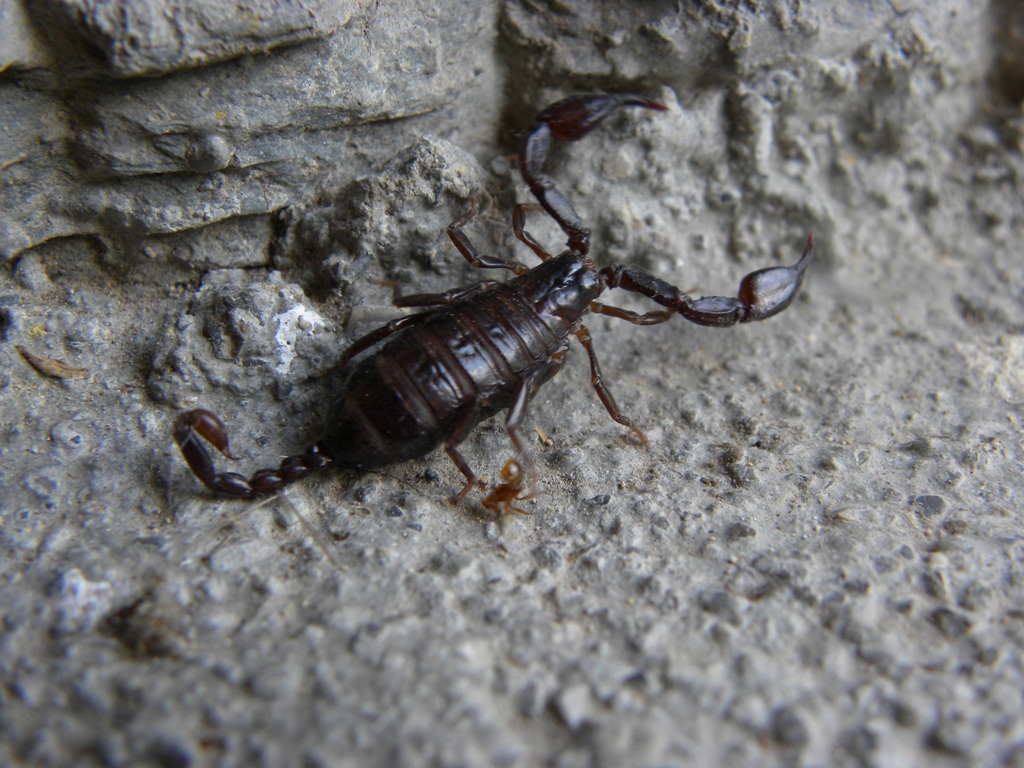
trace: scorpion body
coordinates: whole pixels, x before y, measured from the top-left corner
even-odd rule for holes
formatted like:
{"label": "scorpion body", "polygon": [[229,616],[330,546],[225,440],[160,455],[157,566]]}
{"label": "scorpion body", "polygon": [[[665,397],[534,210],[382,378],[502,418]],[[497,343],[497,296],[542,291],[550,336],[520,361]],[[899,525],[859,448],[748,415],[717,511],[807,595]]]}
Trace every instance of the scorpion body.
{"label": "scorpion body", "polygon": [[[450,225],[447,232],[458,250],[474,267],[509,269],[516,277],[501,283],[486,281],[441,293],[394,297],[397,306],[428,308],[422,312],[396,319],[358,339],[344,352],[338,364],[345,376],[329,414],[323,438],[303,454],[285,459],[277,469],[260,470],[249,478],[233,472],[217,473],[200,436],[232,460],[224,424],[208,410],[194,410],[179,415],[173,434],[191,471],[211,490],[227,496],[251,498],[272,493],[326,465],[369,470],[425,455],[441,444],[467,480],[452,502],[459,502],[479,481],[457,447],[480,422],[506,410],[505,426],[517,457],[502,470],[507,483],[498,485],[483,503],[503,510],[534,493],[536,471],[517,431],[532,397],[565,363],[570,336],[575,335],[589,355],[592,384],[610,416],[646,443],[643,433],[620,412],[602,376],[590,336],[582,321],[588,310],[644,325],[664,322],[676,314],[701,325],[723,326],[764,319],[781,311],[793,300],[813,251],[813,236],[796,266],[762,269],[743,278],[737,297],[689,297],[675,287],[637,268],[615,265],[599,269],[589,255],[589,230],[543,169],[552,139],[571,142],[583,137],[617,107],[632,106],[661,111],[666,107],[642,96],[591,94],[568,98],[542,111],[524,136],[518,154],[520,172],[540,204],[518,204],[513,211],[513,231],[542,261],[536,267],[478,253],[462,229],[476,214],[476,206]],[[524,228],[527,213],[544,209],[567,234],[567,250],[552,257]],[[642,314],[596,301],[607,288],[621,288],[648,297],[663,308]]]}

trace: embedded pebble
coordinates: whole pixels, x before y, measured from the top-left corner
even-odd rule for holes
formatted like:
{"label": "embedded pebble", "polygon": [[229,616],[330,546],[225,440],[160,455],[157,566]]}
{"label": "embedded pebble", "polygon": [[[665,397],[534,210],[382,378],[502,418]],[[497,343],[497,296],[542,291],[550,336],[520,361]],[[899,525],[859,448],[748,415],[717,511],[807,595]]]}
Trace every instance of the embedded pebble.
{"label": "embedded pebble", "polygon": [[945,510],[946,504],[945,500],[941,497],[934,495],[920,495],[914,498],[914,507],[923,517],[928,518],[934,517],[939,515]]}
{"label": "embedded pebble", "polygon": [[807,726],[801,717],[791,707],[780,707],[772,712],[770,728],[773,740],[780,745],[791,747],[804,747],[809,741],[809,732]]}
{"label": "embedded pebble", "polygon": [[61,422],[53,427],[50,432],[51,438],[58,444],[64,447],[74,449],[81,448],[84,443],[84,439],[82,435],[72,422]]}
{"label": "embedded pebble", "polygon": [[592,719],[592,697],[588,686],[582,683],[578,683],[564,688],[555,695],[553,702],[553,707],[557,714],[570,730],[575,731]]}

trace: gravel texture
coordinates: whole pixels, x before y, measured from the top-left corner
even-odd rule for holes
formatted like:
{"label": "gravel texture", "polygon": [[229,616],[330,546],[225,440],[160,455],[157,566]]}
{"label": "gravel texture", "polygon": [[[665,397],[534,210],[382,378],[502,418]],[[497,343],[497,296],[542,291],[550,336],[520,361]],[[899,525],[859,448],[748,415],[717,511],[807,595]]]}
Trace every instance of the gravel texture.
{"label": "gravel texture", "polygon": [[[48,766],[918,766],[1024,766],[1024,258],[1024,11],[1016,0],[700,2],[392,2],[0,0],[0,657],[0,764]],[[529,198],[508,155],[537,109],[574,91],[640,91],[669,105],[665,114],[626,109],[578,144],[556,148],[549,169],[593,230],[593,254],[603,263],[636,263],[694,294],[730,294],[747,271],[796,260],[812,229],[819,249],[797,302],[771,321],[723,330],[675,322],[643,328],[602,316],[588,319],[607,382],[650,443],[645,449],[601,408],[578,345],[564,371],[537,394],[524,429],[543,477],[527,516],[493,517],[473,493],[460,509],[446,503],[462,477],[441,452],[376,473],[325,471],[260,504],[213,499],[189,474],[169,435],[178,410],[199,405],[222,415],[247,474],[317,440],[331,383],[322,376],[352,339],[394,317],[389,280],[408,292],[435,292],[480,279],[448,242],[444,228],[477,197],[482,213],[466,230],[483,252],[533,258],[512,236],[511,205]],[[478,473],[495,479],[511,452],[499,418],[478,428],[463,450]],[[554,252],[565,237],[539,214],[529,229]],[[608,301],[642,312],[642,299],[609,294]]]}

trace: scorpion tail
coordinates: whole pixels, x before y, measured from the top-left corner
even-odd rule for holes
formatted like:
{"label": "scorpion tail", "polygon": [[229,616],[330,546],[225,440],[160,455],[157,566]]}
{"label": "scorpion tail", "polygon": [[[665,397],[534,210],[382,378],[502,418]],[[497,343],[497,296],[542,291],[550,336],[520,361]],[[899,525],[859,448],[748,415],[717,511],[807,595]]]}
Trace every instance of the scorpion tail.
{"label": "scorpion tail", "polygon": [[589,251],[589,231],[562,192],[556,188],[553,181],[543,170],[552,139],[563,141],[576,141],[583,137],[604,120],[611,112],[620,107],[633,106],[660,111],[667,109],[663,104],[639,95],[627,94],[586,94],[567,98],[548,107],[539,113],[523,138],[518,153],[518,161],[522,177],[545,210],[556,220],[568,237],[569,247],[584,255]]}
{"label": "scorpion tail", "polygon": [[206,487],[218,494],[231,497],[249,499],[274,493],[283,487],[305,477],[311,472],[332,463],[333,459],[319,443],[313,445],[304,454],[285,458],[277,469],[265,469],[257,472],[249,478],[234,472],[216,473],[209,453],[198,438],[205,439],[227,458],[236,460],[229,448],[226,428],[219,418],[210,411],[199,409],[182,413],[176,421],[173,430],[173,435],[191,471]]}

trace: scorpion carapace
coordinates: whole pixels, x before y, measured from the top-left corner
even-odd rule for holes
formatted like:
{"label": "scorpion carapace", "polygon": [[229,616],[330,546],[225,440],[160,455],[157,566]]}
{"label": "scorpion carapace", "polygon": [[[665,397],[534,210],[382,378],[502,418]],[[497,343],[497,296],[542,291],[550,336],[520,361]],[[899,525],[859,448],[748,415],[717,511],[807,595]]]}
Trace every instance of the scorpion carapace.
{"label": "scorpion carapace", "polygon": [[[589,358],[592,386],[611,417],[646,444],[644,434],[619,410],[602,376],[590,334],[581,321],[588,311],[647,325],[664,322],[676,314],[701,325],[724,326],[765,319],[785,309],[795,296],[813,253],[813,235],[795,266],[762,269],[744,277],[736,297],[691,297],[666,282],[635,267],[615,265],[599,269],[588,255],[590,233],[568,200],[543,170],[552,140],[578,141],[620,106],[662,111],[664,105],[641,96],[590,94],[567,98],[540,112],[524,136],[518,152],[519,170],[539,204],[519,204],[513,210],[513,233],[542,260],[536,267],[479,253],[462,230],[476,213],[476,204],[447,228],[450,239],[466,260],[475,267],[507,269],[516,275],[506,282],[485,281],[438,294],[395,295],[396,306],[428,308],[423,312],[398,318],[356,340],[341,356],[337,366],[344,374],[321,439],[303,454],[285,459],[277,469],[261,470],[248,478],[232,472],[217,473],[200,436],[232,460],[224,424],[208,410],[184,412],[176,421],[173,434],[193,474],[211,490],[227,496],[250,498],[272,493],[320,468],[332,465],[366,470],[425,455],[441,444],[465,478],[465,485],[451,500],[459,503],[479,481],[457,448],[478,423],[506,410],[505,427],[516,454],[504,479],[484,500],[485,505],[503,512],[535,494],[537,473],[518,433],[533,395],[564,365],[570,336],[578,338]],[[546,210],[567,236],[567,250],[553,257],[524,228],[527,213]],[[597,298],[608,288],[620,288],[648,297],[662,308],[644,314],[600,303]]]}

